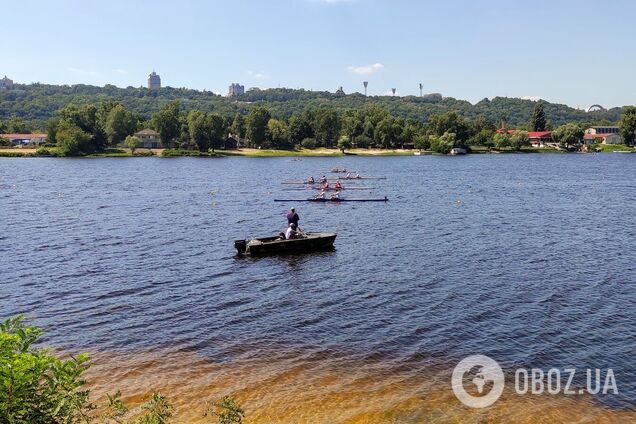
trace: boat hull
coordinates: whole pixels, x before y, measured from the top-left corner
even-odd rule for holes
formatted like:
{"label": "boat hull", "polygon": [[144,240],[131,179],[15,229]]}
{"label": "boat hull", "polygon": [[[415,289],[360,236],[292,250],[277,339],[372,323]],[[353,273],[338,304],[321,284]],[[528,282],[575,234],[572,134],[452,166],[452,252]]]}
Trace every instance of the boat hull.
{"label": "boat hull", "polygon": [[337,233],[307,233],[305,238],[286,240],[277,240],[277,237],[272,237],[260,238],[249,240],[236,240],[234,243],[239,255],[256,256],[301,253],[317,251],[323,251],[332,249]]}

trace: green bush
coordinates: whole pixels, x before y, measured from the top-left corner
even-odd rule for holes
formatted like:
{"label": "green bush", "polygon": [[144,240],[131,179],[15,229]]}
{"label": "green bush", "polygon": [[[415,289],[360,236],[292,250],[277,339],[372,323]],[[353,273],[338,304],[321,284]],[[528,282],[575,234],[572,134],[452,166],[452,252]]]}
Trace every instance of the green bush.
{"label": "green bush", "polygon": [[[119,390],[115,395],[107,395],[108,402],[99,415],[94,412],[98,408],[89,401],[90,391],[84,388],[86,383],[81,375],[90,367],[88,354],[80,354],[65,360],[57,358],[49,349],[33,348],[44,332],[39,328],[25,325],[23,317],[19,316],[0,323],[0,423],[15,424],[89,424],[93,423],[144,424],[168,424],[173,414],[171,405],[165,397],[158,393],[153,393],[150,399],[141,406],[141,415],[129,417],[130,411],[122,401]],[[218,417],[218,424],[241,423],[245,413],[236,403],[232,397],[226,396],[219,402],[211,404],[206,415]]]}
{"label": "green bush", "polygon": [[315,139],[311,138],[306,138],[301,141],[301,147],[302,147],[306,149],[315,149],[317,145],[317,143]]}

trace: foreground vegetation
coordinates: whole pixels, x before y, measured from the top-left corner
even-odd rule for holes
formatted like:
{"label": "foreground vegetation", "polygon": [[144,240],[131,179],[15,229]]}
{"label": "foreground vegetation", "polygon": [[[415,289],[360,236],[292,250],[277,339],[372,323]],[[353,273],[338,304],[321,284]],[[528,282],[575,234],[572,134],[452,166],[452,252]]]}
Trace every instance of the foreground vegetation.
{"label": "foreground vegetation", "polygon": [[[64,359],[60,359],[47,349],[33,347],[43,334],[41,329],[27,325],[22,317],[9,318],[0,325],[0,422],[10,424],[89,424],[93,423],[144,424],[169,424],[174,416],[173,409],[167,398],[159,393],[153,393],[149,400],[138,408],[130,409],[124,403],[120,392],[108,396],[103,404],[97,405],[91,402],[90,391],[85,388],[87,383],[82,376],[91,364],[88,354],[81,354]],[[221,401],[208,403],[205,416],[212,422],[221,424],[242,423],[245,414],[232,397],[226,396]]]}

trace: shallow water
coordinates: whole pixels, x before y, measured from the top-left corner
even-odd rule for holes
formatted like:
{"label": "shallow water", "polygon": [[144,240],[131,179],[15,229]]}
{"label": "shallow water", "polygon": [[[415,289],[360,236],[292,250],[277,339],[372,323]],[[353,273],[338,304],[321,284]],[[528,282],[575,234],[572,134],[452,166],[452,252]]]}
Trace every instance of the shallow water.
{"label": "shallow water", "polygon": [[[0,159],[0,255],[0,316],[24,313],[47,330],[47,343],[65,350],[92,350],[98,359],[93,373],[98,391],[121,388],[135,400],[155,389],[163,389],[179,406],[232,391],[244,402],[252,422],[480,422],[532,422],[539,410],[551,422],[572,422],[587,415],[592,422],[633,420],[636,407],[636,272],[635,259],[636,155],[598,155],[477,155],[453,158],[439,157],[216,159],[185,158],[41,159]],[[284,228],[287,203],[273,203],[273,198],[305,198],[304,191],[287,191],[279,182],[324,173],[335,165],[389,178],[363,181],[377,195],[391,198],[387,204],[296,204],[304,229],[337,231],[336,250],[315,255],[246,259],[235,258],[233,239],[276,233]],[[450,371],[459,360],[470,354],[485,354],[500,362],[509,375],[516,368],[613,368],[620,394],[586,397],[505,395],[492,409],[475,411],[461,406],[450,390]],[[200,412],[188,408],[189,421]],[[355,198],[372,194],[356,190]]]}

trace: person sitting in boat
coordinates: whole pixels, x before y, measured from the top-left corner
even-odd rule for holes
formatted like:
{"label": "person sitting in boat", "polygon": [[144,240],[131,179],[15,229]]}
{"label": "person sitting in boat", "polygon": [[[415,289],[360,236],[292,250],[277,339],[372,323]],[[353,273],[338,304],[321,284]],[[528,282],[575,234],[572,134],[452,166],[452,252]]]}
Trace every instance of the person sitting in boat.
{"label": "person sitting in boat", "polygon": [[291,240],[297,238],[297,225],[293,223],[290,223],[285,234],[285,238],[288,240]]}
{"label": "person sitting in boat", "polygon": [[322,186],[322,190],[329,190],[330,187],[328,182],[325,182]]}
{"label": "person sitting in boat", "polygon": [[314,200],[318,200],[325,199],[326,191],[323,189],[322,189],[319,194],[318,194],[314,196]]}
{"label": "person sitting in boat", "polygon": [[313,176],[311,176],[307,179],[307,183],[312,184],[316,183],[315,182],[315,180]]}
{"label": "person sitting in boat", "polygon": [[357,174],[353,177],[356,179],[360,179],[361,177],[359,173],[355,173]]}
{"label": "person sitting in boat", "polygon": [[280,232],[278,238],[275,240],[279,241],[286,240],[286,237],[285,232]]}
{"label": "person sitting in boat", "polygon": [[350,179],[351,177],[351,173],[347,173],[345,177],[343,178],[347,179]]}
{"label": "person sitting in boat", "polygon": [[341,191],[337,190],[331,195],[331,200],[340,200],[339,194],[340,196],[340,192]]}
{"label": "person sitting in boat", "polygon": [[327,182],[327,180],[326,176],[323,175],[320,179],[319,182],[322,184]]}
{"label": "person sitting in boat", "polygon": [[339,182],[341,181],[337,181],[335,184],[335,189],[339,191],[342,187],[341,183]]}

